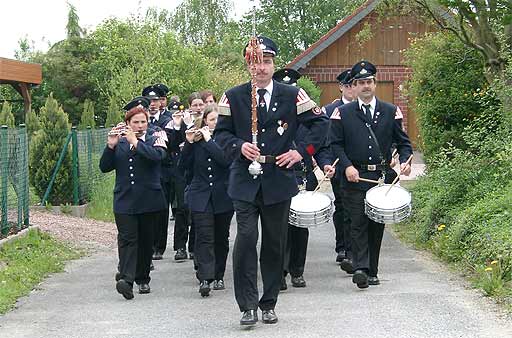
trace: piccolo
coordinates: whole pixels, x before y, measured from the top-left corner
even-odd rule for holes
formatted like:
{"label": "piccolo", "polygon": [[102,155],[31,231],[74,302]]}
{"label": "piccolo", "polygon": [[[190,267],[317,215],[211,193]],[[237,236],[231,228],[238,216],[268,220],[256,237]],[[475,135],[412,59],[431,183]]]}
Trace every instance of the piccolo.
{"label": "piccolo", "polygon": [[[182,117],[186,114],[183,112],[176,112],[171,115],[174,117],[179,117],[177,116]],[[190,115],[193,116],[201,115],[203,113],[201,112],[189,112]]]}

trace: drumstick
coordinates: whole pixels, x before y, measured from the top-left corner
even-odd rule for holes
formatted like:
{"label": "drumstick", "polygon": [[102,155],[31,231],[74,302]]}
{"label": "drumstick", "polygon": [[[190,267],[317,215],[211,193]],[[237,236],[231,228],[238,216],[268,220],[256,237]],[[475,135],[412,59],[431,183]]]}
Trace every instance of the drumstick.
{"label": "drumstick", "polygon": [[[402,172],[402,170],[398,176],[394,179],[392,183],[388,189],[385,193],[384,195],[386,196],[392,188],[397,182]],[[406,160],[405,165],[408,165],[411,161],[413,157],[412,153],[411,155],[407,161]]]}
{"label": "drumstick", "polygon": [[[327,173],[318,184],[314,191],[313,190],[313,194],[318,191],[321,185],[325,180],[327,177]],[[337,164],[339,160],[339,158],[338,158],[333,162],[332,167],[335,167]]]}
{"label": "drumstick", "polygon": [[361,177],[357,180],[369,183],[372,183],[379,184],[380,182],[376,180],[361,178]]}

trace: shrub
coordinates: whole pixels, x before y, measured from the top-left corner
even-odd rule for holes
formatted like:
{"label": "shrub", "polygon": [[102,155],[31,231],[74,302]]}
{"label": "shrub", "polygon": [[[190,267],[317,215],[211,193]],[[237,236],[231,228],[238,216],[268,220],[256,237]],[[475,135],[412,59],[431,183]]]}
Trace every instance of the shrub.
{"label": "shrub", "polygon": [[95,121],[94,104],[93,102],[87,99],[86,99],[83,106],[83,111],[81,116],[81,120],[79,125],[79,129],[85,129],[88,127],[94,128],[95,126]]}
{"label": "shrub", "polygon": [[105,127],[109,128],[110,127],[122,121],[123,121],[121,110],[119,107],[119,105],[114,97],[111,97],[109,107],[107,111],[106,116]]}
{"label": "shrub", "polygon": [[0,112],[0,125],[6,125],[10,128],[14,128],[14,117],[11,110],[11,105],[7,102],[5,101],[2,106],[2,108]]}
{"label": "shrub", "polygon": [[[33,137],[30,152],[29,166],[30,176],[30,182],[35,189],[38,196],[42,199],[50,181],[53,172],[65,141],[70,129],[67,116],[51,94],[47,99],[44,107],[40,108],[41,130]],[[58,205],[72,202],[72,176],[70,151],[68,150],[61,167],[58,173],[48,200],[53,205]]]}

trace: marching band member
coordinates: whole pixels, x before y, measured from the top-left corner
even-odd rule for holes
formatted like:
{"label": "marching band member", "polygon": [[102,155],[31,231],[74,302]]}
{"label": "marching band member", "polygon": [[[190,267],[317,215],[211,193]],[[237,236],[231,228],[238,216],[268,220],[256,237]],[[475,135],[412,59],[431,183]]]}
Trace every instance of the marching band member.
{"label": "marching band member", "polygon": [[376,180],[385,175],[385,183],[391,183],[396,176],[395,171],[390,168],[392,142],[396,144],[403,174],[409,175],[411,169],[407,161],[412,153],[412,147],[408,137],[402,128],[402,114],[397,106],[380,100],[375,97],[376,83],[376,67],[368,61],[360,61],[351,68],[351,75],[358,94],[357,100],[339,107],[338,112],[331,115],[330,141],[334,155],[340,159],[340,164],[344,205],[349,213],[351,221],[351,240],[354,272],[352,280],[359,288],[366,288],[370,285],[376,285],[380,283],[377,275],[380,249],[384,230],[384,224],[374,222],[367,217],[364,211],[364,201],[366,192],[374,185],[362,182],[358,178],[363,178]]}
{"label": "marching band member", "polygon": [[116,278],[116,289],[125,299],[133,299],[133,281],[139,285],[139,293],[144,294],[150,292],[150,267],[152,251],[154,224],[156,216],[166,205],[164,193],[160,183],[161,167],[161,161],[166,157],[166,145],[164,139],[153,136],[149,136],[146,132],[148,124],[148,113],[146,108],[150,105],[146,98],[139,97],[127,104],[124,109],[127,110],[125,117],[126,126],[114,127],[107,139],[107,144],[100,160],[100,170],[105,173],[115,170],[116,174],[113,207],[118,234],[119,272]]}
{"label": "marching band member", "polygon": [[[277,47],[273,41],[262,36],[252,39],[250,49],[263,57],[257,61],[249,57],[247,66],[254,80],[229,90],[219,100],[219,119],[215,133],[215,139],[228,154],[233,155],[229,179],[228,194],[232,198],[237,220],[237,233],[233,253],[233,261],[235,297],[242,315],[240,325],[254,325],[258,321],[257,308],[261,308],[263,324],[272,324],[279,321],[275,311],[283,271],[284,255],[288,226],[288,216],[291,199],[298,191],[294,173],[291,168],[308,154],[312,156],[323,143],[328,122],[326,117],[304,91],[296,87],[288,86],[272,80],[274,69],[274,58],[277,53]],[[260,259],[261,273],[263,281],[263,296],[258,300],[257,276],[258,260],[257,246],[259,217],[261,220],[262,238]],[[304,124],[311,130],[304,142],[305,146],[295,150],[292,145],[299,124]],[[247,170],[253,161],[261,164],[263,170],[256,176]],[[257,102],[258,120],[257,125],[251,121],[252,101]],[[258,144],[253,144],[251,125],[257,126]],[[252,96],[252,81],[256,85],[257,95]]]}
{"label": "marching band member", "polygon": [[200,282],[199,293],[204,297],[209,295],[212,281],[214,290],[221,290],[225,288],[224,281],[224,275],[229,247],[229,232],[230,224],[233,214],[233,204],[227,193],[229,164],[223,152],[211,136],[217,122],[218,108],[216,104],[206,106],[199,129],[193,128],[187,132],[186,137],[187,141],[184,146],[182,152],[180,166],[191,174],[191,181],[186,190],[185,196],[192,216],[192,220],[195,227],[195,262],[197,266],[197,275]]}

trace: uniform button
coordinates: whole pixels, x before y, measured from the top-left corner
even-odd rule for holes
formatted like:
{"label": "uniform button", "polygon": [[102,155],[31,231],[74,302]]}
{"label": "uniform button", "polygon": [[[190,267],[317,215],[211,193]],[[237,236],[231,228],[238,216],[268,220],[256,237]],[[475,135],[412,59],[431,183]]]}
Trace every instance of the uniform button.
{"label": "uniform button", "polygon": [[131,158],[130,157],[129,162],[133,162],[133,159]]}
{"label": "uniform button", "polygon": [[133,177],[135,175],[132,173],[131,172],[130,177]]}
{"label": "uniform button", "polygon": [[369,157],[369,160],[372,160],[372,157]]}
{"label": "uniform button", "polygon": [[265,129],[260,130],[262,131],[263,134],[265,131]]}
{"label": "uniform button", "polygon": [[372,146],[369,146],[369,149],[372,149]]}
{"label": "uniform button", "polygon": [[213,183],[211,182],[208,184],[211,186],[213,186]]}
{"label": "uniform button", "polygon": [[207,170],[210,171],[211,171],[211,167],[208,167]]}
{"label": "uniform button", "polygon": [[131,184],[134,185],[136,183],[133,181],[131,181]]}
{"label": "uniform button", "polygon": [[369,136],[369,139],[371,139],[371,136]]}
{"label": "uniform button", "polygon": [[209,161],[207,162],[211,162],[211,158],[206,159]]}
{"label": "uniform button", "polygon": [[131,166],[128,168],[131,170],[133,170],[133,167]]}
{"label": "uniform button", "polygon": [[214,176],[210,174],[209,177],[210,178],[212,178]]}
{"label": "uniform button", "polygon": [[264,147],[266,145],[263,143],[261,143],[261,146]]}

